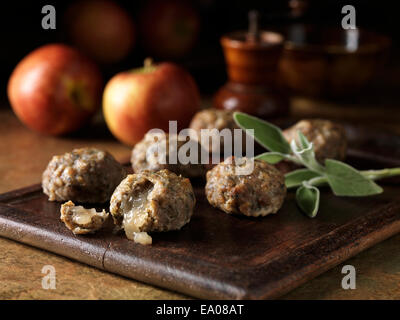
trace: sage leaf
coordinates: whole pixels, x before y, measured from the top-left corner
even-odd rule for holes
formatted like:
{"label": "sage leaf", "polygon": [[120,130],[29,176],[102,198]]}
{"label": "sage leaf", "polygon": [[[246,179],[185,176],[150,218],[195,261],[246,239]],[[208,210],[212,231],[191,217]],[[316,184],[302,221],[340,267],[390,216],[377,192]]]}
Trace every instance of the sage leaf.
{"label": "sage leaf", "polygon": [[234,112],[234,119],[238,126],[244,130],[249,129],[254,129],[254,133],[253,137],[258,143],[270,151],[274,152],[278,152],[284,154],[290,154],[291,150],[290,146],[288,142],[284,137],[282,133],[281,129],[274,125],[262,120],[244,113],[238,112]]}
{"label": "sage leaf", "polygon": [[285,184],[287,188],[291,188],[296,187],[302,185],[303,181],[307,181],[314,178],[319,177],[322,175],[308,169],[299,169],[288,173],[285,176]]}
{"label": "sage leaf", "polygon": [[312,143],[308,142],[305,136],[299,132],[299,140],[303,140],[302,141],[299,146],[293,138],[290,145],[292,151],[299,160],[301,164],[302,164],[309,169],[318,173],[322,174],[324,171],[324,167],[319,164],[316,159]]}
{"label": "sage leaf", "polygon": [[266,162],[270,164],[274,164],[278,163],[284,159],[285,159],[285,155],[278,152],[267,152],[256,156],[255,159],[261,160]]}
{"label": "sage leaf", "polygon": [[347,164],[337,160],[329,159],[325,160],[325,172],[327,180],[334,194],[338,196],[368,196],[382,193],[383,189],[374,182],[363,175],[359,171]]}
{"label": "sage leaf", "polygon": [[315,187],[310,185],[305,182],[304,184],[297,189],[296,194],[296,202],[299,207],[305,214],[311,218],[314,218],[317,214],[319,209],[320,197],[320,193],[319,189]]}
{"label": "sage leaf", "polygon": [[310,143],[303,133],[300,131],[298,131],[298,135],[300,144],[303,149],[307,149],[311,147],[312,143]]}

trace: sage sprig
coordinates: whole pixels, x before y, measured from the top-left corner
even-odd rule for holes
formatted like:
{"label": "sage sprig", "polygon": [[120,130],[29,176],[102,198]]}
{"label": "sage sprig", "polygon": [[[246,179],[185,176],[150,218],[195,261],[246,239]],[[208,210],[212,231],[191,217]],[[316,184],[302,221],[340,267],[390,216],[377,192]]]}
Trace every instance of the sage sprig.
{"label": "sage sprig", "polygon": [[294,140],[289,143],[284,137],[280,128],[270,123],[252,116],[239,112],[234,112],[234,121],[243,129],[254,129],[254,139],[261,145],[269,151],[254,157],[272,164],[275,164],[283,160],[290,161],[305,167],[285,174],[285,184],[288,189],[297,188],[296,193],[296,201],[299,208],[310,217],[315,217],[318,213],[320,201],[320,192],[318,187],[323,186],[329,186],[336,196],[343,196],[356,197],[376,195],[382,193],[383,189],[374,182],[374,180],[397,175],[400,175],[400,168],[392,168],[388,169],[360,171],[345,163],[334,159],[326,159],[324,166],[316,160],[313,145],[301,132],[298,132],[298,143]]}

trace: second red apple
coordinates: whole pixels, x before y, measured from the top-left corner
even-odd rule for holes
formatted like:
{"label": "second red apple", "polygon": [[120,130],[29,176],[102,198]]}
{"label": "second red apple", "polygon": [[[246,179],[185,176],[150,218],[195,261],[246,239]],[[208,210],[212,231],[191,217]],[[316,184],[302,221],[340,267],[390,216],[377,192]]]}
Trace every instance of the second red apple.
{"label": "second red apple", "polygon": [[162,63],[158,65],[147,65],[143,68],[136,69],[117,74],[108,82],[105,88],[103,98],[103,110],[106,122],[112,134],[125,144],[133,145],[142,139],[146,132],[153,128],[158,128],[168,132],[169,120],[177,120],[178,129],[186,128],[194,114],[199,110],[200,100],[197,86],[190,74],[180,67],[172,63]]}

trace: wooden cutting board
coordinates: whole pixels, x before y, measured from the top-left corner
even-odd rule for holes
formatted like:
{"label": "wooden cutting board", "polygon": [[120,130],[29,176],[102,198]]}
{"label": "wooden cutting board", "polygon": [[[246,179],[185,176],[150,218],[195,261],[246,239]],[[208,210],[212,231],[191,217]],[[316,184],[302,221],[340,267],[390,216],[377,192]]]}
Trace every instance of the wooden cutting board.
{"label": "wooden cutting board", "polygon": [[[142,246],[126,239],[123,234],[112,234],[112,219],[104,229],[93,235],[74,236],[59,219],[60,203],[48,202],[39,184],[0,195],[0,236],[41,248],[120,275],[201,298],[232,299],[255,299],[276,298],[374,244],[400,232],[400,185],[398,179],[390,179],[383,184],[385,192],[378,196],[363,198],[341,198],[332,196],[328,190],[322,191],[322,202],[320,211],[314,220],[301,214],[295,204],[293,192],[289,192],[287,200],[278,214],[258,219],[228,215],[211,207],[205,199],[202,181],[194,181],[194,187],[197,199],[196,210],[191,222],[180,231],[153,234],[153,246]],[[400,137],[355,127],[346,126],[352,148],[349,153],[348,162],[361,169],[400,166]]]}

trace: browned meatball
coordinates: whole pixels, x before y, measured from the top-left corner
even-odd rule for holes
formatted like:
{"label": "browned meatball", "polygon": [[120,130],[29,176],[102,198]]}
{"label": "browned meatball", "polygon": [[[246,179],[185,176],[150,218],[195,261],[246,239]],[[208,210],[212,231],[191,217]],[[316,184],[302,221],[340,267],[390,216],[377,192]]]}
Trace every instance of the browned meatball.
{"label": "browned meatball", "polygon": [[[234,120],[233,115],[233,111],[218,109],[209,108],[198,112],[193,117],[189,127],[197,132],[198,138],[201,131],[201,129],[216,129],[220,131],[224,129],[229,129],[232,133],[232,138],[233,136],[234,129],[240,129]],[[218,147],[211,145],[211,141],[208,145],[203,145],[203,147],[211,153],[216,152]],[[245,134],[241,134],[243,135],[238,139],[238,143],[243,145],[242,149],[243,151],[245,147]],[[221,136],[220,141],[219,152],[223,154],[224,146],[224,140]]]}
{"label": "browned meatball", "polygon": [[70,200],[82,203],[102,203],[109,200],[114,189],[121,181],[126,176],[126,172],[122,165],[115,160],[109,153],[93,148],[76,149],[63,155],[54,156],[43,173],[42,180],[42,186],[44,193],[48,195],[50,201],[66,201]]}
{"label": "browned meatball", "polygon": [[178,230],[190,221],[195,204],[195,196],[189,179],[178,176],[174,173],[168,170],[162,170],[157,172],[144,171],[140,173],[128,175],[116,189],[112,196],[110,204],[110,211],[116,224],[124,229],[127,237],[132,240],[145,244],[151,243],[151,238],[146,237],[145,232]]}
{"label": "browned meatball", "polygon": [[[181,174],[185,177],[191,178],[204,176],[206,171],[205,166],[201,162],[201,148],[197,141],[193,139],[190,142],[177,140],[177,135],[164,134],[160,136],[152,133],[147,133],[143,140],[136,144],[132,151],[131,160],[132,167],[135,173],[138,173],[145,170],[153,171],[154,172],[163,169],[167,169],[177,174]],[[177,155],[181,147],[187,143],[192,143],[195,150],[197,150],[198,157],[196,157],[196,163],[191,163],[183,164],[180,162],[178,157],[176,157],[176,163],[171,163],[170,153],[170,139],[175,141],[174,142],[173,146],[177,146],[171,148]],[[161,163],[157,157],[161,155],[156,150],[160,150],[161,153],[165,154],[165,163]]]}
{"label": "browned meatball", "polygon": [[[205,189],[206,195],[208,200],[211,205],[220,209],[227,213],[243,214],[243,215],[256,217],[276,213],[281,207],[284,201],[286,194],[286,188],[283,174],[271,165],[259,160],[254,160],[254,168],[251,174],[247,175],[240,175],[237,171],[238,167],[235,163],[235,157],[230,157],[216,166],[211,170],[207,172],[207,181]],[[253,160],[245,159],[246,163]]]}
{"label": "browned meatball", "polygon": [[105,210],[98,212],[94,208],[86,209],[81,206],[76,206],[71,200],[61,205],[61,215],[60,219],[63,221],[67,228],[71,230],[75,234],[82,234],[93,233],[98,230],[101,229],[109,215]]}
{"label": "browned meatball", "polygon": [[218,109],[208,108],[210,109],[205,109],[196,113],[192,119],[189,127],[199,132],[202,129],[211,129],[215,128],[221,130],[225,128],[232,129],[239,128],[235,122],[233,118],[233,111]]}
{"label": "browned meatball", "polygon": [[309,120],[302,120],[291,127],[283,131],[284,136],[290,143],[294,138],[298,143],[298,131],[301,131],[309,141],[313,143],[316,159],[323,164],[325,159],[332,158],[330,159],[344,160],[346,156],[347,146],[347,140],[344,128],[341,125],[328,120],[314,119]]}

